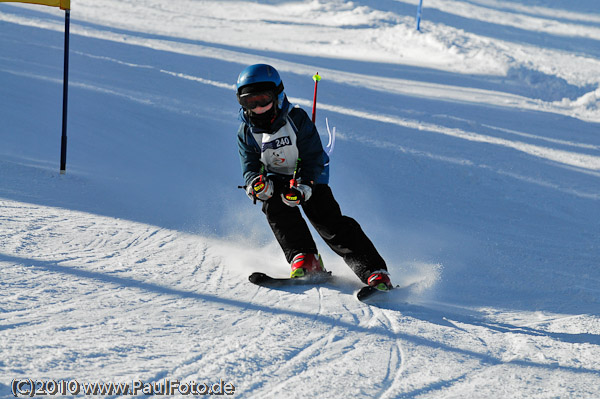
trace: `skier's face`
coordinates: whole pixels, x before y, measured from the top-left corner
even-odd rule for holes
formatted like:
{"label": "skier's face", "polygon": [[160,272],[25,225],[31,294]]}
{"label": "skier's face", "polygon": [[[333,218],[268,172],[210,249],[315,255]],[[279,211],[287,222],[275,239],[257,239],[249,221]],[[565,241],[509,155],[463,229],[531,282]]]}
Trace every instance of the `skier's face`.
{"label": "skier's face", "polygon": [[273,106],[273,102],[270,102],[270,103],[264,106],[256,106],[256,107],[251,109],[251,112],[254,114],[259,115],[264,113],[270,110]]}

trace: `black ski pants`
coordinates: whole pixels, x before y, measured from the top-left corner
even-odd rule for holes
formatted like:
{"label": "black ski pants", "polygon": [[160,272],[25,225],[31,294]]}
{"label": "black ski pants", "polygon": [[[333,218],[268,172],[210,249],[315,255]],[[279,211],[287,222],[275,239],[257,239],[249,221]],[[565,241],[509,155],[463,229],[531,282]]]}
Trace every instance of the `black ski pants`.
{"label": "black ski pants", "polygon": [[[379,270],[387,270],[385,262],[357,222],[352,218],[342,215],[340,208],[334,197],[330,187],[326,184],[316,184],[309,200],[301,206],[307,218],[321,237],[334,252],[343,258],[345,262],[364,283],[372,272]],[[289,207],[282,201],[280,193],[284,186],[276,183],[274,196],[263,204],[262,209],[276,238],[289,262],[299,253],[318,253],[316,246],[306,222],[301,213],[299,207]]]}

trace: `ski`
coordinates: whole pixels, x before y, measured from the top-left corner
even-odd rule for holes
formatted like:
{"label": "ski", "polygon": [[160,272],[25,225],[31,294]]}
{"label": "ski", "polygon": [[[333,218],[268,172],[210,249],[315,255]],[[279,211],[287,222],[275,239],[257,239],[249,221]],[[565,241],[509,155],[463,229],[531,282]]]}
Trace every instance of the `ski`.
{"label": "ski", "polygon": [[381,298],[385,298],[385,295],[389,295],[389,291],[381,291],[374,287],[370,286],[365,286],[356,293],[356,297],[359,301],[364,302],[368,302],[371,300],[375,300]]}
{"label": "ski", "polygon": [[249,277],[249,281],[256,285],[268,287],[293,286],[300,285],[315,285],[322,284],[331,280],[332,276],[331,272],[315,273],[310,274],[304,277],[292,278],[288,277],[284,278],[273,277],[261,272],[254,272]]}

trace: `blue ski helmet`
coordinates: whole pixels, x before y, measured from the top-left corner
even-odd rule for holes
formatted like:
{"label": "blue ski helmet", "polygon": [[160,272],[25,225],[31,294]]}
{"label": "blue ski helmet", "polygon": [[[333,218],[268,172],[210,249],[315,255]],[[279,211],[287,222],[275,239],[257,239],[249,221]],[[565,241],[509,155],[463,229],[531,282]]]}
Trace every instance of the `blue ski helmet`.
{"label": "blue ski helmet", "polygon": [[237,96],[239,101],[240,95],[250,93],[273,90],[277,99],[277,105],[280,109],[284,99],[284,86],[279,74],[276,69],[269,65],[265,64],[255,64],[245,68],[239,75],[237,81]]}

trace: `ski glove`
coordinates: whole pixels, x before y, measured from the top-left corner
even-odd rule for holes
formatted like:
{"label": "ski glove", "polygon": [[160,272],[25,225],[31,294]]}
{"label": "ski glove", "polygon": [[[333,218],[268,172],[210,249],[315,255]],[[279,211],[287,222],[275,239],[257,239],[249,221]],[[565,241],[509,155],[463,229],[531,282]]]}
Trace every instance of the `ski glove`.
{"label": "ski glove", "polygon": [[309,200],[312,194],[312,188],[308,185],[302,184],[298,184],[297,186],[290,188],[290,190],[285,193],[281,194],[282,199],[285,204],[291,207],[295,207]]}
{"label": "ski glove", "polygon": [[253,200],[257,199],[262,201],[266,201],[272,197],[274,189],[274,186],[272,181],[264,176],[260,175],[255,178],[246,188],[246,192],[249,198]]}

